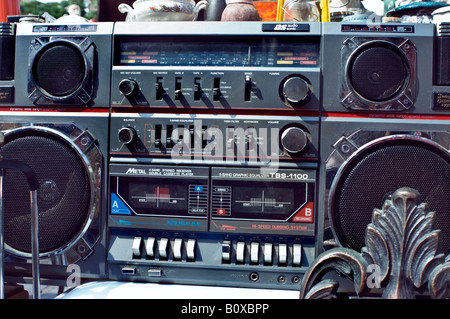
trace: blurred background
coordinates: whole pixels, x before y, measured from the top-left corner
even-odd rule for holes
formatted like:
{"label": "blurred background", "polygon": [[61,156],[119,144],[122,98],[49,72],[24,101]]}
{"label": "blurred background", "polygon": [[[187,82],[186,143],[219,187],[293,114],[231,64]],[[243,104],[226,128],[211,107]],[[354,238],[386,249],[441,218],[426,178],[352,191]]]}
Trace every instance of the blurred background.
{"label": "blurred background", "polygon": [[62,16],[67,13],[67,9],[71,4],[75,4],[79,6],[81,10],[81,15],[88,19],[98,19],[98,0],[33,0],[20,0],[20,4],[21,14],[24,15],[30,14],[35,15],[39,15],[47,11],[52,17],[58,18]]}
{"label": "blurred background", "polygon": [[[384,22],[432,22],[432,12],[440,8],[441,13],[450,14],[450,7],[448,8],[450,0],[330,0],[326,1],[314,0],[252,0],[263,21],[303,21],[296,19],[285,19],[291,11],[290,6],[296,6],[301,7],[306,3],[313,7],[317,7],[320,17],[316,20],[338,22],[343,20],[351,20],[376,16],[382,18]],[[57,19],[67,14],[69,5],[77,5],[81,8],[80,15],[88,20],[107,21],[122,21],[126,17],[117,10],[118,4],[125,3],[132,5],[135,0],[20,0],[20,15],[40,15],[47,13]],[[226,0],[209,0],[210,8],[205,15],[212,17],[211,10],[223,10]],[[220,14],[216,17],[208,20],[220,20]],[[204,20],[201,15],[198,20]],[[324,12],[324,5],[327,6]]]}

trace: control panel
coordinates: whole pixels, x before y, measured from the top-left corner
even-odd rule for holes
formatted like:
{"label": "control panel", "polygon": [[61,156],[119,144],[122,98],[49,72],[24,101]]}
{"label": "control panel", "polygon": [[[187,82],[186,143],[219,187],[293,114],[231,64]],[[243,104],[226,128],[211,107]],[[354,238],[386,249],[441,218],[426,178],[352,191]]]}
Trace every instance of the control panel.
{"label": "control panel", "polygon": [[317,161],[318,155],[318,118],[294,116],[288,118],[273,116],[255,116],[250,118],[247,116],[211,115],[155,114],[113,114],[111,120],[111,156],[137,156],[191,160],[234,161],[279,162]]}
{"label": "control panel", "polygon": [[133,107],[192,108],[211,110],[242,109],[284,110],[318,110],[318,84],[320,80],[319,69],[306,72],[293,73],[293,71],[260,71],[254,70],[238,71],[216,71],[198,69],[194,71],[167,71],[153,69],[149,70],[135,71],[116,69],[112,80],[115,91],[112,102],[114,107]]}
{"label": "control panel", "polygon": [[171,26],[164,30],[150,34],[142,33],[129,29],[129,25],[118,23],[116,27],[114,39],[114,55],[112,76],[111,101],[113,107],[128,108],[132,107],[195,110],[206,110],[210,112],[239,110],[318,111],[320,92],[320,27],[313,24],[303,31],[280,37],[276,32],[264,32],[255,25],[247,24],[240,29],[241,33],[232,35],[219,26],[210,23],[208,32],[200,34],[187,28],[182,36],[173,35],[181,30],[171,30]]}

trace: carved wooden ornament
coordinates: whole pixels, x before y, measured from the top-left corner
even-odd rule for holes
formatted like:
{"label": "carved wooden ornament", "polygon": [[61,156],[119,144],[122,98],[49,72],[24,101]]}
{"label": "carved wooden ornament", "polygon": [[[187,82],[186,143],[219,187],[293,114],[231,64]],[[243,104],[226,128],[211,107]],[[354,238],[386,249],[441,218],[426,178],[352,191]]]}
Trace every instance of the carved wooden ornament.
{"label": "carved wooden ornament", "polygon": [[305,299],[328,298],[335,298],[339,286],[338,282],[332,279],[322,280],[324,275],[331,270],[336,270],[353,278],[355,293],[359,296],[363,296],[375,288],[383,287],[382,298],[405,299],[415,298],[417,293],[427,293],[433,298],[445,298],[450,297],[450,255],[446,257],[442,254],[438,254],[440,242],[440,230],[433,230],[433,224],[435,213],[429,211],[427,204],[421,202],[420,195],[417,191],[409,188],[400,188],[392,195],[392,199],[386,201],[382,209],[374,209],[371,222],[366,229],[365,246],[360,253],[347,248],[334,248],[319,255],[310,267],[305,275],[301,286],[300,297]]}

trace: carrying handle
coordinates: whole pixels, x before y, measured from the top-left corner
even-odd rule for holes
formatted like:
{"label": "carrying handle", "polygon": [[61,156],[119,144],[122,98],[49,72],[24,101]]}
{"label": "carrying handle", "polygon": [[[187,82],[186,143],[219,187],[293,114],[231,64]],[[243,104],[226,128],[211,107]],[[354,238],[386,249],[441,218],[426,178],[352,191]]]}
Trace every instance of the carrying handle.
{"label": "carrying handle", "polygon": [[[3,254],[4,248],[4,227],[3,186],[3,178],[7,169],[14,169],[23,172],[27,179],[30,189],[31,211],[31,225],[32,247],[32,269],[33,291],[33,296],[36,300],[40,298],[40,285],[39,262],[39,248],[38,225],[38,216],[37,191],[39,187],[39,183],[36,175],[30,166],[22,162],[16,160],[4,159],[0,154],[0,299],[4,299],[4,271],[3,266],[4,258]],[[4,135],[0,134],[0,142],[2,145]]]}
{"label": "carrying handle", "polygon": [[36,176],[34,172],[31,168],[31,167],[24,163],[19,161],[13,160],[5,159],[0,156],[0,169],[14,169],[22,171],[25,175],[27,179],[30,189],[30,191],[34,191],[38,189],[39,188],[39,184]]}

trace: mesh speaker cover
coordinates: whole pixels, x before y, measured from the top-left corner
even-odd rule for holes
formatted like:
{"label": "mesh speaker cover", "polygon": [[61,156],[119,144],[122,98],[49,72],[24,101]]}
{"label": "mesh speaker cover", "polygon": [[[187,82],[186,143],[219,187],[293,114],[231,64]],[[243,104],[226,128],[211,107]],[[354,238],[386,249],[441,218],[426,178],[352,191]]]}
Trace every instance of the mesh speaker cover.
{"label": "mesh speaker cover", "polygon": [[430,210],[436,212],[435,223],[435,228],[441,230],[443,252],[450,253],[450,197],[448,192],[450,188],[450,159],[448,155],[427,144],[410,140],[395,140],[365,149],[359,154],[346,166],[332,190],[332,199],[330,209],[331,217],[334,229],[341,244],[358,251],[364,246],[365,231],[367,224],[371,222],[372,213],[374,208],[381,209],[385,200],[394,192],[401,187],[408,187],[416,189],[422,195],[422,201],[428,203]]}
{"label": "mesh speaker cover", "polygon": [[409,74],[408,67],[404,56],[399,49],[392,45],[385,44],[383,42],[365,46],[357,51],[349,62],[347,71],[349,80],[355,91],[362,97],[370,101],[381,102],[394,98],[403,89],[407,83]]}
{"label": "mesh speaker cover", "polygon": [[34,79],[37,85],[48,94],[52,96],[59,97],[67,96],[77,91],[81,86],[85,78],[86,67],[84,58],[80,51],[73,45],[64,42],[60,43],[57,42],[41,52],[35,58],[32,71]]}
{"label": "mesh speaker cover", "polygon": [[[90,203],[90,185],[86,169],[78,154],[71,147],[55,137],[44,134],[35,133],[19,136],[7,141],[2,150],[2,155],[6,158],[19,160],[28,164],[35,172],[39,181],[38,197],[40,253],[48,253],[63,247],[77,236],[86,222]],[[25,253],[31,253],[31,229],[30,190],[22,173],[12,170],[8,170],[4,179],[5,243],[15,250]]]}

